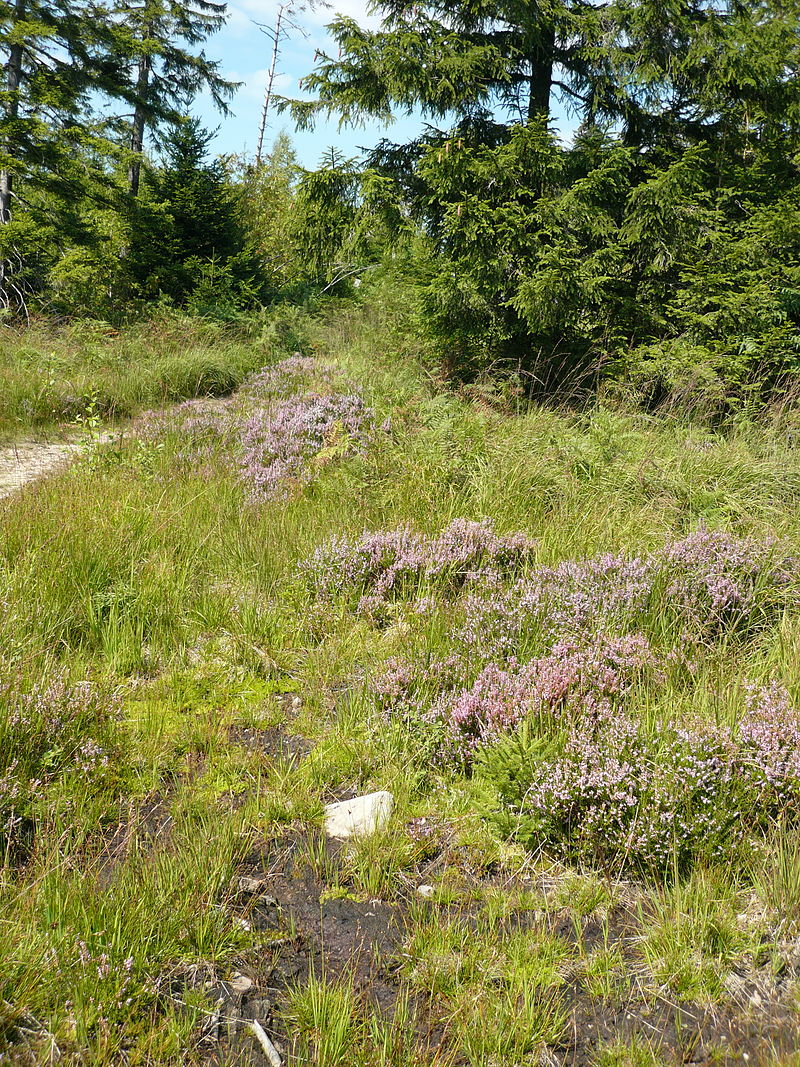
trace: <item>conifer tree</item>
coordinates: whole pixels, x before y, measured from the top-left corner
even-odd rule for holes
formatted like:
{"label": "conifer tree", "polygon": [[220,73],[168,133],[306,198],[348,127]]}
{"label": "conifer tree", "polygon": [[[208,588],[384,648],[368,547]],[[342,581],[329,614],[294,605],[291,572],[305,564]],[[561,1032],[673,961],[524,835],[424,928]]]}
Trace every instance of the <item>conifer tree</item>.
{"label": "conifer tree", "polygon": [[102,10],[90,0],[0,0],[0,55],[3,69],[0,84],[0,302],[22,301],[25,273],[20,269],[32,250],[32,232],[40,226],[57,226],[63,237],[79,229],[78,206],[102,176],[103,127],[91,106],[99,94],[116,92],[121,69],[110,45],[109,29]]}
{"label": "conifer tree", "polygon": [[192,97],[203,88],[208,89],[215,103],[224,113],[227,109],[226,102],[236,87],[219,73],[219,64],[208,59],[203,51],[195,49],[220,28],[226,20],[226,4],[212,0],[114,0],[113,18],[116,29],[116,49],[125,58],[126,76],[120,92],[133,106],[127,137],[129,151],[128,184],[130,195],[135,198],[139,193],[142,159],[146,130],[164,124],[178,124],[185,113]]}
{"label": "conifer tree", "polygon": [[207,159],[208,145],[212,135],[203,129],[198,120],[186,118],[171,130],[163,145],[164,163],[149,172],[143,185],[142,202],[136,209],[144,208],[163,220],[158,228],[149,227],[136,234],[130,256],[137,263],[145,264],[157,279],[160,292],[179,302],[183,302],[196,286],[204,266],[212,262],[224,270],[244,252],[244,238],[237,219],[232,189],[221,161]]}
{"label": "conifer tree", "polygon": [[[502,359],[529,372],[531,382],[582,381],[622,361],[674,383],[674,373],[693,375],[696,360],[709,361],[697,378],[741,384],[757,365],[764,380],[776,380],[800,347],[800,0],[504,0],[490,5],[487,0],[377,0],[381,28],[368,31],[343,17],[332,24],[339,56],[323,56],[303,84],[317,99],[287,103],[302,126],[327,111],[349,124],[413,109],[439,125],[408,145],[379,144],[366,159],[379,176],[397,178],[401,208],[419,221],[423,237],[418,294],[424,323],[448,368],[471,374]],[[550,123],[551,102],[558,97],[575,111],[580,123],[572,146],[560,144]],[[329,211],[332,226],[342,217],[338,202]]]}
{"label": "conifer tree", "polygon": [[428,0],[410,5],[405,0],[382,0],[374,6],[384,19],[379,30],[363,30],[353,18],[338,16],[329,28],[339,50],[336,59],[321,53],[316,69],[303,80],[303,87],[318,96],[316,100],[290,103],[297,122],[309,125],[320,112],[336,113],[344,122],[355,123],[366,117],[388,120],[395,109],[408,112],[417,108],[427,117],[490,122],[499,116],[509,122],[549,116],[554,91],[581,108],[588,106],[587,88],[602,8],[586,0],[547,0],[533,4],[523,0]]}

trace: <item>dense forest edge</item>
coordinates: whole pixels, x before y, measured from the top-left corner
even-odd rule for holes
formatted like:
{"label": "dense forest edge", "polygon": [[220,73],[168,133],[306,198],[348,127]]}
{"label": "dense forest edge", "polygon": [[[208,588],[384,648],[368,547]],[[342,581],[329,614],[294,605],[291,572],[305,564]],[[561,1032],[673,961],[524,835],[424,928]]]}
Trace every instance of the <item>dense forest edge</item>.
{"label": "dense forest edge", "polygon": [[[210,134],[185,113],[194,93],[210,92],[224,114],[235,88],[203,50],[226,18],[224,5],[208,2],[169,6],[157,0],[117,5],[21,0],[5,6],[0,38],[7,59],[0,95],[0,293],[8,325],[33,314],[120,324],[174,308],[228,322],[275,304],[347,295],[368,272],[391,265],[408,289],[422,347],[437,370],[456,380],[516,373],[526,394],[540,396],[591,391],[611,381],[649,409],[672,396],[723,413],[793,387],[798,354],[798,13],[793,3],[681,3],[557,1],[544,6],[441,3],[376,5],[377,30],[338,15],[330,25],[338,56],[316,55],[302,101],[267,97],[265,103],[307,129],[323,114],[349,125],[413,111],[426,121],[420,138],[403,145],[382,141],[355,159],[330,149],[313,171],[298,166],[287,134],[265,145],[263,121],[257,156],[209,156]],[[566,121],[573,134],[556,136]]]}

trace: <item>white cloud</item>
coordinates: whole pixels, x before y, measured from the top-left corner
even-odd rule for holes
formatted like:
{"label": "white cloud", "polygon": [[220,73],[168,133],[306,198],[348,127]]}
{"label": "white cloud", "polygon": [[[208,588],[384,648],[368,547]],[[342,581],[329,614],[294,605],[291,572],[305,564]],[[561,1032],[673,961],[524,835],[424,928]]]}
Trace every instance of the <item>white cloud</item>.
{"label": "white cloud", "polygon": [[[258,70],[249,72],[226,71],[225,77],[232,81],[241,83],[236,95],[236,99],[240,105],[244,102],[263,101],[269,74],[268,68],[263,68]],[[273,83],[273,89],[274,93],[287,94],[296,84],[296,79],[285,73],[277,73]]]}
{"label": "white cloud", "polygon": [[308,22],[324,25],[331,21],[337,13],[353,18],[361,25],[367,27],[376,27],[380,21],[379,17],[367,13],[367,3],[362,0],[333,0],[330,7],[319,7],[313,11],[308,11],[305,16]]}
{"label": "white cloud", "polygon": [[[310,30],[323,27],[339,14],[354,18],[363,26],[376,27],[380,21],[378,17],[367,14],[367,3],[363,0],[332,0],[330,6],[316,5],[314,9],[308,7],[302,12],[298,11],[295,17],[300,24]],[[278,0],[237,0],[237,4],[229,4],[229,26],[236,29],[251,24],[252,20],[269,25],[274,23],[278,7]]]}

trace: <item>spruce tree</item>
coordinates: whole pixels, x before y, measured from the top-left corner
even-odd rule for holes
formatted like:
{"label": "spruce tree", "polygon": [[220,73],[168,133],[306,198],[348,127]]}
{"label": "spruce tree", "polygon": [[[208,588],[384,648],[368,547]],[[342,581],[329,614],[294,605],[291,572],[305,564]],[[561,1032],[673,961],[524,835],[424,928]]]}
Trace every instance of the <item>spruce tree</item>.
{"label": "spruce tree", "polygon": [[227,109],[226,100],[236,87],[219,73],[219,63],[210,60],[196,48],[225,23],[227,4],[207,0],[114,0],[113,19],[116,30],[116,47],[119,54],[125,57],[126,75],[122,91],[133,107],[127,138],[129,152],[128,185],[130,195],[135,198],[139,192],[142,160],[146,131],[164,124],[178,124],[185,113],[193,96],[202,89],[208,89],[215,103],[224,113]]}
{"label": "spruce tree", "polygon": [[[419,258],[420,317],[448,368],[470,375],[504,358],[544,389],[556,382],[593,380],[599,367],[635,366],[672,384],[704,358],[709,364],[695,378],[741,386],[756,366],[763,379],[775,381],[800,351],[800,58],[800,0],[544,0],[540,2],[467,0],[378,0],[381,28],[369,31],[342,17],[332,24],[339,56],[323,56],[303,84],[317,99],[290,103],[301,125],[328,111],[353,125],[370,116],[386,120],[398,111],[418,111],[438,125],[407,145],[378,144],[366,161],[382,177],[394,177],[401,209],[419,222],[425,255]],[[550,103],[558,97],[574,110],[580,123],[572,146],[560,144],[552,128]],[[341,205],[319,199],[318,232],[341,219]]]}
{"label": "spruce tree", "polygon": [[65,0],[0,0],[0,55],[2,59],[2,82],[0,86],[0,301],[6,304],[24,302],[24,291],[31,283],[24,273],[43,230],[56,228],[62,238],[78,235],[80,229],[79,207],[89,191],[98,194],[104,171],[104,127],[91,106],[102,94],[113,93],[119,84],[120,66],[110,47],[109,27],[101,9],[91,2]]}
{"label": "spruce tree", "polygon": [[160,292],[179,303],[184,302],[196,287],[203,267],[213,262],[220,269],[232,268],[244,250],[244,238],[237,219],[233,192],[221,160],[208,160],[208,145],[212,135],[203,129],[198,120],[186,118],[171,130],[163,145],[164,165],[149,172],[143,187],[142,203],[135,210],[147,209],[154,219],[157,215],[164,220],[158,229],[147,228],[136,235],[131,256],[136,263],[147,264],[150,272],[158,281]]}
{"label": "spruce tree", "polygon": [[467,122],[521,121],[549,116],[554,92],[581,108],[587,107],[601,8],[587,0],[549,0],[533,4],[523,0],[429,0],[411,5],[403,0],[382,0],[374,6],[384,19],[379,30],[363,30],[353,18],[338,16],[329,28],[339,52],[336,59],[321,53],[315,70],[301,84],[318,99],[290,103],[299,124],[310,124],[320,112],[339,115],[343,122],[356,123],[367,117],[389,120],[395,110],[410,112],[417,109],[426,117]]}

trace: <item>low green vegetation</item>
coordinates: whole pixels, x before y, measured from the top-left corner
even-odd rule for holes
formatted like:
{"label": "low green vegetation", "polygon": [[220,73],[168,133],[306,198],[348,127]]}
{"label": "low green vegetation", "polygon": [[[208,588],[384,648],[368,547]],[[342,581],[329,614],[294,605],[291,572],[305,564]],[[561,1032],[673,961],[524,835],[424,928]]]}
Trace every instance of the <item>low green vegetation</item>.
{"label": "low green vegetation", "polygon": [[[207,365],[236,367],[221,395],[150,415],[110,442],[91,438],[70,468],[0,503],[0,1043],[10,1063],[155,1064],[256,1061],[255,1019],[289,1064],[640,1064],[684,1062],[702,1049],[709,1060],[789,1063],[800,1032],[795,952],[797,913],[797,491],[800,469],[790,405],[716,425],[607,403],[567,410],[438,389],[419,368],[401,294],[389,286],[290,326],[305,337],[303,356],[267,328],[259,344],[202,325],[191,335]],[[394,814],[381,832],[334,847],[321,830],[326,802],[383,788],[394,794]],[[125,351],[134,380],[146,381],[142,334],[93,340],[102,360]],[[64,368],[78,344],[68,334],[46,334]],[[133,409],[160,397],[134,399],[118,370],[111,384]],[[229,992],[243,973],[251,984],[242,1000]],[[153,340],[152,360],[174,358]]]}
{"label": "low green vegetation", "polygon": [[[212,136],[184,112],[201,90],[223,111],[236,89],[204,47],[228,16],[223,3],[18,0],[0,17],[0,1061],[23,1065],[312,1064],[318,1067],[493,1067],[795,1062],[800,1041],[800,461],[796,391],[800,337],[798,1],[466,3],[377,1],[370,30],[339,14],[329,29],[339,55],[316,53],[299,102],[271,98],[281,46],[314,4],[280,4],[257,154],[211,157]],[[275,107],[307,129],[321,113],[351,124],[421,112],[423,135],[347,159],[331,147],[315,171],[302,168],[285,133],[265,151],[262,133]],[[335,842],[326,831],[326,804],[380,790],[392,793],[392,815],[373,833]],[[568,136],[555,130],[556,103],[575,121]]]}
{"label": "low green vegetation", "polygon": [[120,422],[144,410],[197,397],[226,395],[278,351],[288,355],[304,343],[294,323],[298,316],[293,310],[227,325],[166,310],[158,317],[120,331],[103,321],[82,319],[58,326],[44,318],[19,331],[6,331],[0,351],[0,437],[11,439],[25,435],[67,432]]}

